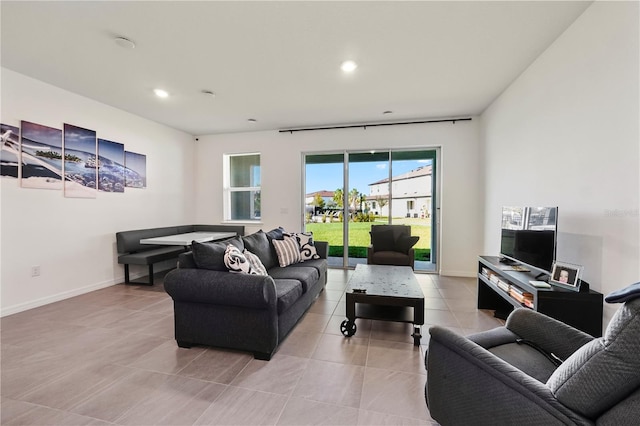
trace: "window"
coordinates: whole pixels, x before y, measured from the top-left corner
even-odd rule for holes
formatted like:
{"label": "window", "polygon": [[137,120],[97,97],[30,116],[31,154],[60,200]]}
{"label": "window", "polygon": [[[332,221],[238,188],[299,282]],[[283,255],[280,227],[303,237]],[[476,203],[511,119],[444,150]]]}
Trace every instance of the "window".
{"label": "window", "polygon": [[224,173],[225,187],[224,195],[225,220],[260,220],[261,216],[261,187],[260,154],[253,153],[251,154],[241,154],[225,155]]}

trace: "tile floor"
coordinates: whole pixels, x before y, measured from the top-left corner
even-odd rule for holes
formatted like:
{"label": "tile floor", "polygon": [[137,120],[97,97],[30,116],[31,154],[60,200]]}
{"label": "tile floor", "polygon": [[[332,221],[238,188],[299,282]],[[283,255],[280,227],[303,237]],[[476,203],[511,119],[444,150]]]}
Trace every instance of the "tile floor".
{"label": "tile floor", "polygon": [[204,347],[178,348],[173,338],[173,310],[171,298],[163,291],[161,276],[154,287],[117,285],[7,317],[1,318],[1,425],[254,425],[434,425],[424,401],[425,372],[423,359],[428,339],[428,325],[439,324],[467,334],[501,325],[491,312],[476,310],[476,279],[417,275],[425,296],[426,316],[422,346],[414,348],[410,325],[357,319],[357,335],[347,339],[340,334],[339,326],[345,317],[344,289],[352,271],[330,269],[327,287],[269,362],[256,360],[248,353]]}

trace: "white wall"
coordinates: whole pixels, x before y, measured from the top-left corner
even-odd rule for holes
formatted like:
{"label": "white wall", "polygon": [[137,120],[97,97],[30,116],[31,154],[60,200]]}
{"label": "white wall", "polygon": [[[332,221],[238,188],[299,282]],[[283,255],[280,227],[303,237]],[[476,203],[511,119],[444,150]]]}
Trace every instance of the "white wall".
{"label": "white wall", "polygon": [[[6,315],[123,281],[123,266],[117,264],[114,232],[139,228],[185,224],[193,222],[193,191],[195,172],[193,167],[194,145],[192,136],[60,89],[6,69],[1,68],[1,123],[17,126],[24,120],[61,129],[64,122],[97,131],[98,137],[124,143],[126,150],[147,154],[147,189],[126,188],[125,193],[98,193],[97,199],[79,199],[65,198],[62,191],[20,188],[18,179],[1,177],[1,314]],[[41,266],[41,277],[31,278],[31,266]],[[132,268],[132,275],[145,274],[146,268]]]}
{"label": "white wall", "polygon": [[481,250],[482,210],[480,194],[479,139],[479,126],[475,119],[470,122],[427,124],[381,127],[315,131],[294,133],[260,132],[203,136],[197,144],[198,193],[197,198],[197,220],[216,223],[223,220],[222,165],[222,154],[250,152],[261,152],[262,202],[262,225],[246,227],[247,234],[261,228],[267,230],[279,226],[293,230],[300,230],[302,226],[304,190],[302,186],[303,178],[302,153],[350,150],[364,150],[390,148],[441,147],[442,238],[440,263],[441,273],[445,275],[473,276],[477,268],[477,256]]}
{"label": "white wall", "polygon": [[[485,254],[498,253],[500,211],[501,205],[559,206],[559,234],[557,259],[584,265],[583,277],[595,289],[605,294],[640,280],[640,199],[639,66],[638,2],[596,2],[495,101],[481,117],[485,164]],[[618,307],[605,304],[605,324]]]}

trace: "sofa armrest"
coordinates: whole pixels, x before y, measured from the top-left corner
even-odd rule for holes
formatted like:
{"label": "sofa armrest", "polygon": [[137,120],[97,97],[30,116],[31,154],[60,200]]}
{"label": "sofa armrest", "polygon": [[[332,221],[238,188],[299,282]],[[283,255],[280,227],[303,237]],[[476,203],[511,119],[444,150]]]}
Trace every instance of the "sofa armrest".
{"label": "sofa armrest", "polygon": [[567,358],[582,346],[594,339],[594,337],[557,320],[533,310],[525,308],[518,308],[511,313],[507,319],[505,327],[523,339],[531,341],[547,352],[552,353],[558,356],[563,360]]}
{"label": "sofa armrest", "polygon": [[175,301],[245,307],[255,309],[276,309],[277,303],[275,284],[271,276],[252,275],[202,269],[174,269],[164,277],[164,289]]}
{"label": "sofa armrest", "polygon": [[314,245],[316,249],[316,251],[322,260],[323,259],[327,259],[328,257],[329,247],[329,243],[326,241],[314,241]]}
{"label": "sofa armrest", "polygon": [[431,416],[441,424],[470,424],[479,425],[518,424],[522,425],[533,424],[592,424],[589,420],[572,412],[557,401],[547,386],[504,361],[468,339],[442,327],[432,326],[429,331],[431,336],[427,356],[427,399]]}

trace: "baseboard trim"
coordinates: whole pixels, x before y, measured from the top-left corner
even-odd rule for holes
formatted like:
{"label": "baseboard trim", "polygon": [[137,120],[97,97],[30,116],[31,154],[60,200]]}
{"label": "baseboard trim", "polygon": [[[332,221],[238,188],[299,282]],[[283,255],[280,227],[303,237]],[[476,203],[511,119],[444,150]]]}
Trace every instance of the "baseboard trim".
{"label": "baseboard trim", "polygon": [[[7,307],[0,309],[0,317],[2,317],[18,313],[31,309],[77,296],[124,282],[124,276],[101,282],[52,295],[27,302]],[[147,275],[143,273],[138,273],[140,274],[131,275],[131,279],[136,279]]]}
{"label": "baseboard trim", "polygon": [[445,276],[458,277],[473,278],[477,276],[477,273],[468,271],[443,270],[441,270],[440,275]]}

